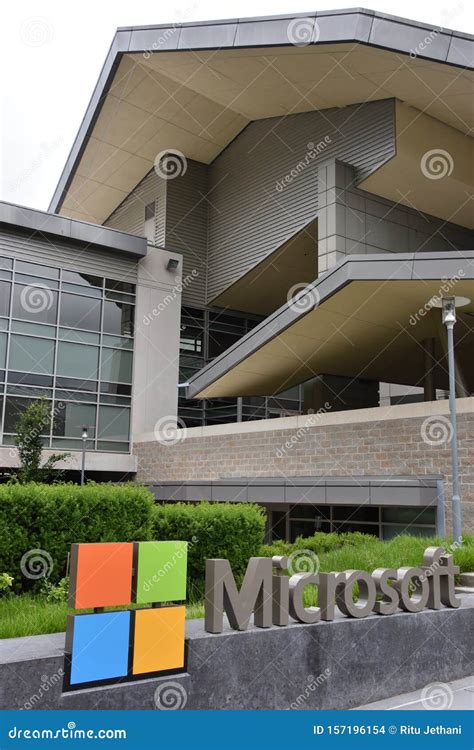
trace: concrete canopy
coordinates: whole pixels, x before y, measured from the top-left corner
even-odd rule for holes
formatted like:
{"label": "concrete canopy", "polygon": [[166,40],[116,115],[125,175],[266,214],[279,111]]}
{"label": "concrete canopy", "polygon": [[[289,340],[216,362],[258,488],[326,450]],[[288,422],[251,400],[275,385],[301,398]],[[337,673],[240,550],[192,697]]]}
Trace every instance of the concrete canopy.
{"label": "concrete canopy", "polygon": [[[265,18],[243,19],[165,26],[118,29],[50,206],[50,211],[102,224],[136,185],[152,169],[158,153],[177,149],[187,158],[209,164],[252,120],[344,106],[354,103],[394,98],[442,123],[447,130],[465,134],[472,130],[472,36],[362,9]],[[459,179],[457,174],[443,181],[443,190],[450,194]],[[439,183],[424,186],[425,191],[439,191]],[[387,180],[379,189],[387,197]],[[395,190],[403,185],[393,184],[393,175],[388,182]],[[458,189],[464,197],[464,176]],[[462,214],[453,220],[463,224]],[[376,192],[379,186],[375,183],[369,189]],[[441,199],[438,213],[445,211]]]}
{"label": "concrete canopy", "polygon": [[188,398],[209,398],[229,396],[266,395],[277,393],[322,373],[411,385],[422,385],[425,371],[425,339],[435,339],[435,357],[434,378],[437,388],[447,388],[447,367],[444,350],[445,333],[442,329],[440,311],[429,304],[433,297],[451,294],[470,298],[470,303],[459,310],[455,336],[458,365],[468,391],[474,393],[474,252],[428,253],[351,256],[309,286],[303,294],[283,306],[191,379],[187,391]]}

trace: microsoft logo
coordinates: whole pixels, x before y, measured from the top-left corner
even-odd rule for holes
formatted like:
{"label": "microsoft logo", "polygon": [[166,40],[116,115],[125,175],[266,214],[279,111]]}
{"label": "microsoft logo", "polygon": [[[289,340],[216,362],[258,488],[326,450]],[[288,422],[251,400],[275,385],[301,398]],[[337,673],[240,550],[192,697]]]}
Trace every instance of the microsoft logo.
{"label": "microsoft logo", "polygon": [[[187,542],[177,541],[151,542],[77,544],[71,546],[71,569],[69,595],[69,607],[78,610],[94,609],[92,613],[69,615],[67,620],[65,670],[65,688],[89,687],[93,684],[136,679],[143,675],[172,674],[185,670],[185,611],[187,559]],[[132,604],[145,606],[129,610],[103,610]]]}

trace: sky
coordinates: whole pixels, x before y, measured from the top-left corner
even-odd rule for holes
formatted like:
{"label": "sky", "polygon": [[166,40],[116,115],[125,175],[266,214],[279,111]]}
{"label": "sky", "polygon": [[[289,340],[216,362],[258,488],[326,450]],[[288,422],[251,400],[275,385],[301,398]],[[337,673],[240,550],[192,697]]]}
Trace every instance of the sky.
{"label": "sky", "polygon": [[[319,6],[308,7],[302,0],[296,5],[294,0],[227,0],[226,4],[212,0],[185,0],[167,3],[145,0],[83,0],[79,3],[56,0],[3,0],[0,7],[0,27],[3,31],[0,47],[0,60],[2,64],[0,136],[0,200],[41,209],[47,209],[98,77],[116,28],[122,26],[168,23],[306,12],[352,7],[346,0],[325,1]],[[436,28],[445,27],[469,33],[474,32],[474,4],[465,0],[422,0],[416,3],[405,0],[372,0],[365,6],[373,10],[422,21]]]}

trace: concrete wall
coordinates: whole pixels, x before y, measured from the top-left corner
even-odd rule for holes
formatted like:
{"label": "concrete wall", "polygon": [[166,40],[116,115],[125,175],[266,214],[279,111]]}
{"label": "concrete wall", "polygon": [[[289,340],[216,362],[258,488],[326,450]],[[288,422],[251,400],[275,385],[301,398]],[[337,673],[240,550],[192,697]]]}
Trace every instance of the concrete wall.
{"label": "concrete wall", "polygon": [[158,678],[154,677],[130,683],[62,693],[64,633],[0,641],[0,709],[93,709],[97,710],[118,709],[154,710],[164,706],[180,709],[270,709],[293,710],[348,709],[421,688],[432,682],[445,682],[470,675],[474,643],[470,631],[474,602],[474,596],[464,596],[461,608],[415,613],[402,612],[386,617],[375,615],[362,619],[350,619],[338,614],[333,622],[321,622],[310,625],[294,624],[262,630],[251,626],[248,631],[238,632],[226,628],[222,634],[211,635],[204,632],[202,619],[187,621],[188,656],[187,673]]}
{"label": "concrete wall", "polygon": [[166,419],[170,423],[176,418],[177,410],[180,317],[181,311],[181,276],[182,260],[180,254],[172,254],[180,260],[178,271],[169,271],[166,266],[171,254],[159,248],[149,247],[147,256],[139,263],[136,296],[135,352],[134,357],[132,414],[132,441],[137,433],[153,432],[158,419]]}
{"label": "concrete wall", "polygon": [[[297,417],[183,430],[180,434],[181,440],[172,445],[156,443],[152,434],[139,437],[134,447],[138,462],[137,479],[143,481],[168,481],[201,480],[238,477],[357,476],[371,475],[402,476],[442,475],[446,479],[447,525],[450,529],[450,445],[445,442],[437,443],[439,436],[449,432],[448,401],[439,401]],[[474,532],[474,398],[458,399],[459,461],[464,524],[466,530]]]}
{"label": "concrete wall", "polygon": [[335,159],[324,161],[318,168],[318,260],[319,274],[323,273],[351,254],[391,253],[468,250],[472,249],[474,242],[474,232],[366,192],[355,187],[358,180],[357,170],[353,166]]}

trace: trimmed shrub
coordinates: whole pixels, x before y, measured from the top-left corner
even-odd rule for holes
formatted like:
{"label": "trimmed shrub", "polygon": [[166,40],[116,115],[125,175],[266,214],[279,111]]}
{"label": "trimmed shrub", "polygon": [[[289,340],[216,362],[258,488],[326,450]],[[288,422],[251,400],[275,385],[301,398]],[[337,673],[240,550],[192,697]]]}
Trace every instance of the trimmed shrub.
{"label": "trimmed shrub", "polygon": [[203,592],[206,559],[224,558],[229,560],[236,580],[240,582],[244,575],[250,557],[259,555],[264,538],[265,522],[265,511],[257,505],[244,503],[238,504],[201,502],[195,505],[181,503],[155,506],[153,513],[153,526],[152,535],[154,540],[183,540],[189,542],[188,553],[188,599],[195,601]]}
{"label": "trimmed shrub", "polygon": [[[45,576],[28,578],[23,574],[21,561],[24,555],[23,567],[34,574],[46,568],[48,580],[53,584],[58,583],[66,573],[67,557],[71,543],[88,542],[133,541],[150,539],[153,504],[153,495],[144,487],[132,483],[123,485],[89,483],[83,487],[72,484],[52,484],[29,483],[0,485],[0,570],[5,570],[14,576],[14,589],[27,590],[33,587],[38,588]],[[35,559],[32,550],[40,550]]]}

